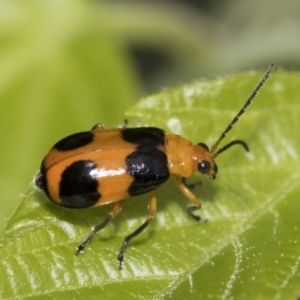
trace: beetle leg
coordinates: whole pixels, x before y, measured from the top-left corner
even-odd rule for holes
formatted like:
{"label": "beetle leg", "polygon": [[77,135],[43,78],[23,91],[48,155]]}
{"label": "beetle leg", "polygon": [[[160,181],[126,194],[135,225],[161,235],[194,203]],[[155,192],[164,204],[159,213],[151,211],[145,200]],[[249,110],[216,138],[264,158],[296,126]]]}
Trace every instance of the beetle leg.
{"label": "beetle leg", "polygon": [[122,201],[117,201],[119,202],[115,202],[114,206],[111,212],[109,213],[108,214],[105,220],[100,224],[94,227],[94,228],[90,234],[87,237],[84,242],[80,244],[77,248],[75,255],[79,255],[78,254],[83,252],[87,244],[89,243],[96,233],[106,227],[110,220],[112,219],[121,211],[122,207]]}
{"label": "beetle leg", "polygon": [[175,181],[176,184],[180,190],[194,205],[195,206],[188,207],[187,211],[189,215],[195,219],[196,221],[200,221],[201,219],[202,218],[198,215],[196,215],[193,213],[195,210],[199,210],[201,207],[201,203],[199,199],[192,193],[188,187],[184,185],[184,184],[179,176],[173,175],[173,177]]}
{"label": "beetle leg", "polygon": [[122,265],[124,258],[124,254],[127,247],[128,243],[132,238],[136,236],[144,230],[155,216],[157,204],[156,191],[152,191],[150,196],[150,200],[149,200],[147,217],[146,221],[138,228],[133,232],[127,236],[125,238],[120,251],[117,259],[119,263],[119,269],[122,269]]}

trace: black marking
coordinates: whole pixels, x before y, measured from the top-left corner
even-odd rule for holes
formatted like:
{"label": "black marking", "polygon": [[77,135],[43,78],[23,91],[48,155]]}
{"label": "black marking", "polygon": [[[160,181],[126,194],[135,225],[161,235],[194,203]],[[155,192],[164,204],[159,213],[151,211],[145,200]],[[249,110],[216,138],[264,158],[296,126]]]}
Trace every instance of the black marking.
{"label": "black marking", "polygon": [[97,172],[97,166],[95,162],[88,160],[81,160],[73,163],[65,169],[61,176],[61,180],[59,186],[59,194],[62,201],[62,205],[67,207],[78,208],[82,208],[92,206],[101,198],[101,196],[97,189],[98,185],[97,176],[92,172]]}
{"label": "black marking", "polygon": [[126,157],[127,173],[135,178],[134,182],[129,186],[128,193],[132,196],[140,195],[155,189],[169,178],[169,172],[166,154],[156,147],[165,144],[165,135],[164,131],[158,128],[151,127],[147,128],[144,128],[130,128],[122,130],[122,136],[125,141],[137,144],[137,148],[136,151]]}
{"label": "black marking", "polygon": [[94,136],[92,132],[88,131],[89,132],[82,132],[74,134],[71,135],[63,139],[56,143],[53,147],[59,151],[67,151],[76,149],[87,145],[93,141]]}
{"label": "black marking", "polygon": [[165,144],[165,132],[161,129],[154,127],[142,127],[138,128],[126,128],[121,131],[122,133],[122,138],[127,142],[137,144],[141,147],[143,147],[147,148],[148,146],[151,147]]}
{"label": "black marking", "polygon": [[147,153],[143,152],[144,149],[139,149],[130,155],[126,159],[127,173],[135,178],[134,182],[129,186],[128,193],[132,196],[139,195],[150,191],[155,189],[169,178],[169,172],[167,164],[167,158],[166,154],[158,149],[154,149]]}

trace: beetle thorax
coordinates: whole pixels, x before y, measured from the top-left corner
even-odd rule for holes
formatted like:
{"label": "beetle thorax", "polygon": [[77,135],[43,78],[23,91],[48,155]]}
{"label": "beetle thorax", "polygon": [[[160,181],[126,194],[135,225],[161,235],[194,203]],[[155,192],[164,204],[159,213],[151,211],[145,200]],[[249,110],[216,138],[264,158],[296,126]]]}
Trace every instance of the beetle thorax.
{"label": "beetle thorax", "polygon": [[188,177],[192,176],[195,171],[195,163],[194,146],[191,142],[184,138],[178,135],[168,134],[170,135],[166,135],[166,152],[168,159],[168,165],[169,169],[172,174],[184,177]]}

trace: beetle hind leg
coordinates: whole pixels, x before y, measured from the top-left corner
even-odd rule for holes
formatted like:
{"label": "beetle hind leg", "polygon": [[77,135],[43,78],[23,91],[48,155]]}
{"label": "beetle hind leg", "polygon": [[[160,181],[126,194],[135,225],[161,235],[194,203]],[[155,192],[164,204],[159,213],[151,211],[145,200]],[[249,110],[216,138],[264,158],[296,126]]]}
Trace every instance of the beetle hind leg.
{"label": "beetle hind leg", "polygon": [[77,248],[75,255],[77,255],[83,252],[86,246],[92,239],[97,232],[105,228],[111,219],[112,219],[121,211],[122,207],[122,201],[117,201],[119,202],[116,202],[111,212],[109,213],[108,214],[105,220],[100,224],[94,227],[94,228],[90,234],[87,237]]}
{"label": "beetle hind leg", "polygon": [[139,234],[147,227],[154,217],[156,212],[157,203],[156,192],[152,191],[150,196],[150,200],[149,200],[147,217],[146,221],[138,228],[133,232],[125,237],[124,242],[123,242],[118,256],[117,259],[119,263],[119,269],[122,269],[122,265],[124,258],[124,254],[126,250],[128,244],[130,240]]}

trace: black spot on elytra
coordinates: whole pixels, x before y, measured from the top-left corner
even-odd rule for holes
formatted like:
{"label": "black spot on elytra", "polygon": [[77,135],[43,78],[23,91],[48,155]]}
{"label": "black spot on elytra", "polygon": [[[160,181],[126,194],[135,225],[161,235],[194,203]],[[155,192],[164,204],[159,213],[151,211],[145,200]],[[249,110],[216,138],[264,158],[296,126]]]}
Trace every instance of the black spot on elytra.
{"label": "black spot on elytra", "polygon": [[76,149],[85,146],[89,144],[94,141],[93,140],[94,136],[92,132],[88,131],[89,132],[82,132],[73,134],[63,139],[56,143],[53,147],[59,151],[67,151]]}
{"label": "black spot on elytra", "polygon": [[159,145],[164,145],[165,143],[165,132],[161,129],[154,127],[141,127],[139,128],[126,128],[122,130],[122,138],[127,142],[133,143],[138,145],[141,147],[155,147]]}
{"label": "black spot on elytra", "polygon": [[157,148],[160,144],[162,147],[165,143],[165,135],[164,131],[158,128],[150,127],[145,127],[141,128],[130,128],[122,130],[122,136],[125,141],[133,143],[137,145],[136,151],[126,157],[127,173],[135,179],[128,189],[128,193],[132,196],[140,195],[155,189],[169,178],[169,172],[166,154],[161,150]]}
{"label": "black spot on elytra", "polygon": [[167,164],[167,158],[166,154],[158,149],[153,149],[150,151],[145,153],[144,151],[137,150],[126,158],[127,173],[135,178],[133,182],[128,189],[128,193],[132,196],[139,195],[150,191],[155,189],[169,178],[169,172]]}
{"label": "black spot on elytra", "polygon": [[82,208],[92,206],[101,198],[101,196],[97,189],[98,189],[98,182],[96,174],[92,173],[97,171],[97,166],[95,162],[88,160],[81,160],[73,163],[65,169],[61,176],[61,180],[59,186],[59,194],[62,201],[62,205],[67,207],[78,208]]}

